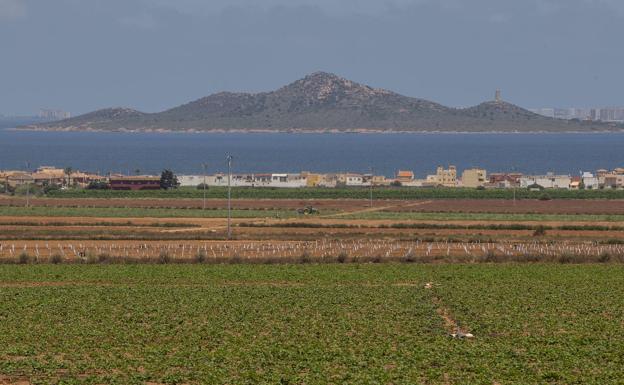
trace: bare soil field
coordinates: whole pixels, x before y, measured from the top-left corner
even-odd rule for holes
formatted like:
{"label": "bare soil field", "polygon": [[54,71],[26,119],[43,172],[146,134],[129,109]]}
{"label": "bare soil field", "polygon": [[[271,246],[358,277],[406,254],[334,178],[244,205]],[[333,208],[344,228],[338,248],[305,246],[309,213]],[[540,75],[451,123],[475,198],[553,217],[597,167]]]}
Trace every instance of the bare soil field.
{"label": "bare soil field", "polygon": [[402,210],[400,206],[397,207],[396,211],[430,212],[455,212],[478,213],[529,213],[552,214],[624,214],[624,201],[620,200],[549,200],[545,201],[537,200],[516,200],[518,201],[489,199],[487,200],[467,199],[449,200],[432,200],[425,204],[412,207],[406,207]]}

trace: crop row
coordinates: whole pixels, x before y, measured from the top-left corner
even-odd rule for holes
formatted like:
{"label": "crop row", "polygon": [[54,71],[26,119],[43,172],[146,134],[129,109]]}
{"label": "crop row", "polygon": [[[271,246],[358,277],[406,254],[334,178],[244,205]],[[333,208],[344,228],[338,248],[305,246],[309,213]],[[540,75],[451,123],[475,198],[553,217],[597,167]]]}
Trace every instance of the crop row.
{"label": "crop row", "polygon": [[[377,187],[373,189],[374,199],[404,199],[408,200],[431,199],[514,199],[578,199],[624,199],[624,190],[574,190],[556,189],[545,191],[531,191],[527,189],[489,189],[481,190],[465,188],[423,188],[403,187],[399,188]],[[233,198],[266,199],[369,199],[369,188],[294,188],[290,189],[268,188],[234,187],[232,191]],[[55,190],[50,193],[49,197],[69,198],[203,198],[204,191],[194,188],[180,188],[173,190],[137,191],[90,190]],[[206,193],[208,198],[215,199],[227,199],[227,189],[222,187],[210,187]]]}
{"label": "crop row", "polygon": [[237,243],[219,242],[173,243],[151,242],[123,242],[119,243],[93,242],[32,242],[22,245],[10,242],[0,244],[0,258],[7,262],[19,261],[23,263],[33,260],[37,262],[81,262],[117,259],[132,261],[159,262],[177,261],[237,262],[257,263],[267,261],[288,261],[327,262],[352,260],[377,262],[388,261],[427,262],[441,261],[456,262],[508,262],[513,261],[604,262],[613,261],[624,262],[624,244],[573,243],[557,244],[535,242],[501,243],[481,243],[364,240],[343,241],[323,240],[319,241],[294,241],[286,242],[250,241]]}

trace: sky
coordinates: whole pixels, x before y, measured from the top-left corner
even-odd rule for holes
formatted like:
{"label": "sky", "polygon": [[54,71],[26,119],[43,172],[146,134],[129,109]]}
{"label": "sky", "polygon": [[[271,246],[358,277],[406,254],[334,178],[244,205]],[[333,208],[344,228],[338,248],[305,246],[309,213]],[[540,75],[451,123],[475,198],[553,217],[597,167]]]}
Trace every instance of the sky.
{"label": "sky", "polygon": [[150,112],[160,111],[220,91],[266,91],[275,89],[315,71],[327,71],[361,83],[462,108],[493,99],[495,89],[501,88],[504,99],[527,108],[615,106],[624,105],[624,43],[624,0],[153,0],[0,0],[0,114],[11,115],[35,114],[39,108],[59,108],[78,114],[101,108],[123,106]]}

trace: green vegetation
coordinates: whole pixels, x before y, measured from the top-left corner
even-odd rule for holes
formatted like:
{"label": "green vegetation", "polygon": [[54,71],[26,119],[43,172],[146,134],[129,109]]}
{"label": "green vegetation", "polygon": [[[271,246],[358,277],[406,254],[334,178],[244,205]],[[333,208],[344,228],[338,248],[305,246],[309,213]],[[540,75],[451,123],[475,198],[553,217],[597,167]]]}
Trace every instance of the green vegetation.
{"label": "green vegetation", "polygon": [[162,171],[160,179],[160,188],[166,190],[175,189],[179,187],[179,183],[177,177],[171,170],[166,169]]}
{"label": "green vegetation", "polygon": [[[565,222],[624,222],[624,215],[618,214],[549,214],[527,213],[466,213],[444,212],[400,212],[378,211],[342,215],[340,219],[389,220],[411,220],[470,221],[542,221]],[[95,217],[112,218],[116,217],[143,218],[149,217],[158,218],[170,217],[175,218],[227,218],[227,209],[215,209],[203,210],[199,208],[186,209],[182,208],[135,208],[113,207],[45,207],[40,206],[30,207],[0,206],[0,217],[4,216],[79,217]],[[257,209],[232,209],[232,218],[290,218],[299,216],[295,210]],[[335,212],[325,210],[322,214],[331,215]],[[564,230],[575,230],[575,228],[560,228]],[[601,228],[592,228],[596,230],[608,230]],[[294,223],[293,227],[303,227]],[[307,227],[316,226],[312,224]]]}
{"label": "green vegetation", "polygon": [[[489,189],[481,190],[466,188],[416,188],[404,187],[396,188],[381,187],[373,189],[374,199],[402,199],[407,200],[430,199],[513,199],[515,192],[511,189]],[[266,199],[369,199],[369,188],[295,188],[291,189],[235,187],[231,189],[233,198]],[[52,192],[47,196],[62,198],[186,198],[202,198],[204,191],[193,187],[181,187],[173,190],[129,191],[72,189]],[[624,199],[624,190],[548,190],[549,199]],[[524,189],[516,189],[516,199],[538,199],[543,198],[543,192]],[[227,187],[211,187],[206,192],[206,197],[214,199],[227,199]]]}
{"label": "green vegetation", "polygon": [[[111,218],[116,217],[139,218],[147,217],[160,218],[166,217],[179,218],[223,218],[227,217],[227,210],[221,209],[212,210],[192,209],[136,208],[80,207],[22,207],[0,206],[0,216],[32,216],[51,217],[55,216],[62,217],[96,217]],[[295,210],[246,210],[232,209],[232,218],[253,218],[278,217],[283,218],[297,216]]]}
{"label": "green vegetation", "polygon": [[[233,93],[218,93],[160,112],[148,114],[126,108],[111,108],[95,111],[65,120],[36,124],[36,128],[117,130],[124,129],[138,130],[166,128],[173,131],[194,130],[248,130],[257,129],[290,132],[294,130],[357,130],[366,129],[386,131],[402,131],[425,132],[438,131],[461,132],[524,132],[617,131],[618,125],[593,121],[565,120],[547,118],[506,102],[485,102],[473,107],[461,109],[447,107],[430,101],[417,99],[374,89],[339,77],[329,73],[316,72],[274,91],[253,94]],[[327,87],[332,90],[332,97],[319,99],[319,90]]]}
{"label": "green vegetation", "polygon": [[[27,378],[34,384],[138,384],[153,383],[176,384],[222,383],[239,384],[494,384],[621,384],[624,308],[624,267],[617,265],[415,265],[411,264],[259,265],[51,265],[0,265],[0,372],[9,382]],[[443,312],[476,337],[472,340],[454,340],[439,313]],[[432,282],[432,289],[423,288],[426,282]]]}
{"label": "green vegetation", "polygon": [[397,212],[379,211],[377,212],[367,212],[345,215],[341,216],[341,219],[397,220],[442,220],[449,221],[453,220],[464,221],[551,221],[555,222],[566,221],[591,222],[620,222],[624,221],[624,215],[614,214],[615,215],[599,214],[560,214],[516,213],[466,213],[444,212]]}

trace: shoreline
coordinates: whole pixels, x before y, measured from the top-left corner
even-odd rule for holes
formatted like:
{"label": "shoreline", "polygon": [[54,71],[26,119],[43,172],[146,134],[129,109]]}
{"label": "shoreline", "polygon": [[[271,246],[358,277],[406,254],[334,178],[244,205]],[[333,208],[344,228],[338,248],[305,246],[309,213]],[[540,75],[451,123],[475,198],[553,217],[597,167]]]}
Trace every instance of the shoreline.
{"label": "shoreline", "polygon": [[133,130],[121,129],[114,130],[69,128],[47,129],[27,127],[2,128],[5,131],[30,132],[67,132],[94,133],[117,133],[140,134],[144,133],[159,134],[295,134],[354,134],[373,135],[386,134],[390,135],[397,134],[438,135],[442,134],[455,135],[477,134],[475,135],[492,134],[524,135],[529,134],[541,135],[546,134],[624,134],[624,129],[580,131],[550,131],[546,130],[542,131],[442,131],[438,130],[424,131],[400,130],[364,129],[291,129],[277,130],[255,129],[210,129],[206,130],[188,129],[183,130],[161,129],[137,129]]}

